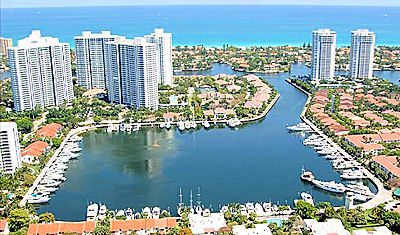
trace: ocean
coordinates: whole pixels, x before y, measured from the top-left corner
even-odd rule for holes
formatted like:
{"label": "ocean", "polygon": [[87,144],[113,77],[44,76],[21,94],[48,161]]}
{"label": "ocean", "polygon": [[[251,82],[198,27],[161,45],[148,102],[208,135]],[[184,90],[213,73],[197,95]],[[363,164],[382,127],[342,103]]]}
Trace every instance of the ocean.
{"label": "ocean", "polygon": [[57,37],[63,42],[67,42],[74,48],[73,37],[81,34],[82,31],[87,30],[98,32],[102,30],[109,30],[114,34],[124,35],[130,38],[151,33],[155,27],[162,27],[173,34],[173,45],[192,45],[221,46],[225,44],[240,46],[263,45],[301,45],[305,43],[311,43],[312,29],[329,28],[337,32],[337,45],[349,45],[350,39],[350,31],[360,28],[368,28],[376,33],[376,40],[378,45],[400,45],[400,7],[354,7],[310,6],[234,5],[192,6],[179,5],[173,6],[76,7],[62,8],[2,8],[0,33],[1,37],[11,37],[14,42],[28,36],[32,29],[41,29],[42,35]]}

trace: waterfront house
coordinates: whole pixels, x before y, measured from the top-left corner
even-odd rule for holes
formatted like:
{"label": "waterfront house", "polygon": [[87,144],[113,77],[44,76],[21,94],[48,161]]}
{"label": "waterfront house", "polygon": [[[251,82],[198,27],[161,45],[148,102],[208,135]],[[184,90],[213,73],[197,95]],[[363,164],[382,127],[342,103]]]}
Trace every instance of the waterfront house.
{"label": "waterfront house", "polygon": [[217,233],[220,228],[226,227],[226,222],[223,213],[210,213],[208,214],[189,214],[188,218],[190,223],[190,229],[192,230],[193,234],[213,234]]}
{"label": "waterfront house", "polygon": [[53,123],[55,122],[47,124],[41,128],[37,131],[37,135],[40,136],[51,138],[55,138],[58,137],[59,134],[63,128],[63,126],[57,123]]}
{"label": "waterfront house", "polygon": [[163,116],[164,120],[167,122],[179,121],[180,120],[183,118],[181,114],[180,113],[168,112],[169,113],[164,113]]}
{"label": "waterfront house", "polygon": [[232,230],[234,235],[253,235],[257,234],[270,235],[272,234],[267,224],[254,224],[254,228],[246,228],[245,225],[237,225],[233,226]]}
{"label": "waterfront house", "polygon": [[29,163],[31,164],[37,162],[39,157],[48,152],[50,148],[49,144],[43,141],[37,141],[29,145],[22,151],[21,156],[23,162]]}
{"label": "waterfront house", "polygon": [[46,224],[42,224],[38,223],[34,224],[30,224],[28,230],[27,235],[40,235],[59,234],[63,234],[67,233],[74,234],[91,234],[95,227],[95,221],[84,221],[82,222],[57,222]]}
{"label": "waterfront house", "polygon": [[350,232],[345,229],[342,223],[339,219],[329,219],[328,218],[326,222],[319,222],[315,219],[304,219],[305,225],[306,225],[306,229],[312,233],[310,234],[326,235],[330,234],[341,235],[350,235]]}
{"label": "waterfront house", "polygon": [[390,177],[391,178],[395,177],[400,178],[400,169],[398,166],[397,156],[390,156],[380,155],[378,156],[373,157],[373,161],[377,163],[384,172],[388,173],[388,174]]}
{"label": "waterfront house", "polygon": [[156,233],[160,233],[163,234],[167,232],[171,229],[177,226],[176,218],[172,217],[157,219],[145,219],[123,220],[110,220],[110,230],[111,234],[130,234],[132,231],[139,235],[144,235]]}
{"label": "waterfront house", "polygon": [[8,223],[7,219],[1,219],[0,222],[0,235],[4,235],[9,234],[9,230]]}

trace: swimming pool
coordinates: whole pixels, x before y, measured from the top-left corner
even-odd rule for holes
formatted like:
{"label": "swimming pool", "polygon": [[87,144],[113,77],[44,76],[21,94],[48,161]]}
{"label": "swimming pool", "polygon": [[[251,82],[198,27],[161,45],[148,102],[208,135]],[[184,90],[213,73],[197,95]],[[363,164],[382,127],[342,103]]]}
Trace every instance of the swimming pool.
{"label": "swimming pool", "polygon": [[282,220],[280,219],[270,219],[266,220],[267,222],[267,224],[274,223],[276,223],[279,227],[282,226]]}

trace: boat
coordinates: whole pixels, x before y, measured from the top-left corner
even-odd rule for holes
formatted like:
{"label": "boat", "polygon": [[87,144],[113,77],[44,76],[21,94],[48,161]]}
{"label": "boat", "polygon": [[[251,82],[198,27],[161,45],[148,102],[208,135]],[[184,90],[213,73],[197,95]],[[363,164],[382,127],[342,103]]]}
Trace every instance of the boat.
{"label": "boat", "polygon": [[222,213],[228,212],[229,211],[229,207],[227,206],[223,206],[220,211]]}
{"label": "boat", "polygon": [[196,122],[194,121],[190,123],[190,128],[191,128],[195,129],[197,126]]}
{"label": "boat", "polygon": [[105,205],[101,205],[99,210],[98,219],[101,220],[105,219],[106,214],[107,210],[107,207]]}
{"label": "boat", "polygon": [[314,205],[314,203],[312,195],[308,193],[304,192],[303,191],[300,195],[302,200],[303,200],[308,203],[312,205]]}
{"label": "boat", "polygon": [[120,126],[120,131],[125,131],[125,127],[126,128],[123,122]]}
{"label": "boat", "polygon": [[185,124],[184,123],[180,121],[180,122],[177,123],[178,128],[180,131],[184,131],[185,129]]}
{"label": "boat", "polygon": [[148,207],[146,207],[142,209],[142,213],[144,217],[148,218],[152,218],[151,209]]}
{"label": "boat", "polygon": [[311,127],[308,124],[304,123],[300,123],[292,126],[287,126],[287,130],[292,131],[298,132],[299,131],[311,131]]}
{"label": "boat", "polygon": [[343,184],[339,183],[334,182],[336,181],[331,181],[327,182],[318,180],[313,180],[312,183],[317,187],[325,190],[330,192],[337,193],[343,193],[346,191],[346,187]]}
{"label": "boat", "polygon": [[190,129],[191,127],[191,125],[189,121],[185,121],[184,123],[184,127],[187,129]]}
{"label": "boat", "polygon": [[322,155],[330,155],[335,153],[335,150],[331,148],[325,148],[316,152],[319,154]]}
{"label": "boat", "polygon": [[165,127],[168,131],[171,127],[171,124],[169,122],[165,124]]}
{"label": "boat", "polygon": [[308,171],[305,171],[303,168],[301,176],[301,180],[309,182],[312,182],[314,180],[314,176],[312,172]]}
{"label": "boat", "polygon": [[134,125],[132,129],[133,132],[139,131],[140,127],[139,123],[138,125]]}
{"label": "boat", "polygon": [[125,215],[125,211],[123,210],[119,210],[118,212],[117,210],[116,217],[126,216]]}
{"label": "boat", "polygon": [[350,170],[346,170],[348,171],[344,171],[340,176],[342,179],[349,180],[357,180],[365,178],[365,177],[361,170],[354,170],[356,171]]}
{"label": "boat", "polygon": [[361,183],[355,183],[353,184],[347,184],[346,186],[348,191],[350,191],[358,194],[365,195],[371,197],[373,197],[375,194],[371,192],[370,188],[369,187],[364,185]]}
{"label": "boat", "polygon": [[131,208],[127,208],[125,211],[125,216],[129,218],[131,218],[133,215],[133,210]]}
{"label": "boat", "polygon": [[75,135],[74,135],[70,137],[69,141],[72,142],[79,142],[83,140],[83,137]]}
{"label": "boat", "polygon": [[108,133],[111,133],[113,130],[112,126],[108,126],[106,130]]}
{"label": "boat", "polygon": [[152,215],[154,216],[151,216],[155,219],[159,219],[160,215],[160,208],[158,207],[154,207],[152,210]]}
{"label": "boat", "polygon": [[87,207],[86,220],[89,221],[95,221],[97,217],[99,209],[99,208],[98,204],[94,203],[92,204],[91,204]]}
{"label": "boat", "polygon": [[161,129],[165,128],[166,123],[165,125],[165,123],[160,123],[159,126]]}
{"label": "boat", "polygon": [[206,129],[210,128],[210,126],[209,122],[205,121],[203,123],[203,127]]}
{"label": "boat", "polygon": [[271,203],[264,202],[262,205],[263,208],[265,212],[271,212],[271,207],[272,209],[271,204]]}
{"label": "boat", "polygon": [[365,202],[371,199],[372,198],[371,196],[363,195],[358,193],[354,193],[354,200],[362,202]]}
{"label": "boat", "polygon": [[74,153],[80,152],[82,149],[79,147],[75,147],[68,150],[71,152]]}
{"label": "boat", "polygon": [[58,188],[54,187],[48,187],[42,186],[38,186],[36,189],[36,190],[44,192],[48,192],[50,193],[54,192],[58,190]]}
{"label": "boat", "polygon": [[48,203],[46,202],[50,201],[50,197],[48,196],[31,196],[28,200],[27,202],[30,204],[37,204]]}
{"label": "boat", "polygon": [[265,213],[261,204],[260,203],[256,203],[255,206],[255,210],[257,215],[264,215]]}
{"label": "boat", "polygon": [[198,214],[201,214],[203,210],[203,208],[199,205],[198,204],[195,208],[195,212]]}

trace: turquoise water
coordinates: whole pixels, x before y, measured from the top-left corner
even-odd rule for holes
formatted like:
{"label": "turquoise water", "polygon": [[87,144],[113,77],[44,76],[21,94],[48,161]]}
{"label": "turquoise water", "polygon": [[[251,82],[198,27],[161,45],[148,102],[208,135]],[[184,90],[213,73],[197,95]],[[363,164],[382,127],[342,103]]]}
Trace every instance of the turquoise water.
{"label": "turquoise water", "polygon": [[13,38],[14,42],[29,35],[30,31],[34,29],[40,29],[43,35],[49,35],[59,37],[61,41],[70,43],[73,48],[73,36],[80,35],[82,30],[90,30],[94,31],[109,30],[116,34],[124,35],[130,38],[150,33],[156,27],[163,27],[169,32],[173,32],[173,45],[193,45],[220,46],[227,44],[240,46],[257,45],[301,45],[305,43],[311,43],[311,30],[319,28],[330,28],[336,31],[338,35],[337,41],[339,45],[350,43],[350,31],[359,28],[368,28],[377,34],[377,44],[400,45],[400,7],[358,7],[310,6],[226,6],[212,6],[147,6],[50,8],[1,9],[1,19],[0,36]]}
{"label": "turquoise water", "polygon": [[[130,207],[139,210],[146,206],[160,206],[175,212],[178,201],[179,188],[182,188],[184,204],[188,205],[190,189],[196,194],[197,187],[201,187],[202,204],[206,207],[218,210],[220,206],[229,203],[264,202],[269,201],[279,204],[292,204],[302,191],[311,193],[316,202],[328,201],[337,206],[343,205],[343,196],[315,189],[309,184],[300,181],[301,167],[313,171],[317,179],[340,181],[339,173],[333,171],[329,162],[316,154],[314,150],[302,144],[305,136],[288,133],[285,125],[298,123],[300,114],[307,97],[302,93],[287,83],[285,79],[294,74],[308,74],[310,69],[302,65],[293,65],[293,73],[269,74],[262,76],[277,89],[281,96],[264,120],[244,125],[238,129],[221,128],[206,130],[187,131],[182,133],[175,129],[169,131],[156,128],[142,128],[139,132],[130,134],[122,133],[107,133],[103,131],[85,133],[82,145],[83,150],[79,159],[71,162],[65,175],[67,180],[53,196],[49,204],[41,206],[37,212],[52,211],[59,220],[79,220],[84,219],[87,203],[92,202],[105,203],[111,210]],[[233,71],[226,65],[216,65],[212,70],[201,72],[212,75],[223,73],[231,74],[238,73]],[[155,140],[160,147],[153,147]]]}
{"label": "turquoise water", "polygon": [[279,227],[282,226],[282,220],[280,219],[269,219],[268,221],[267,219],[267,224],[274,223],[276,223]]}

